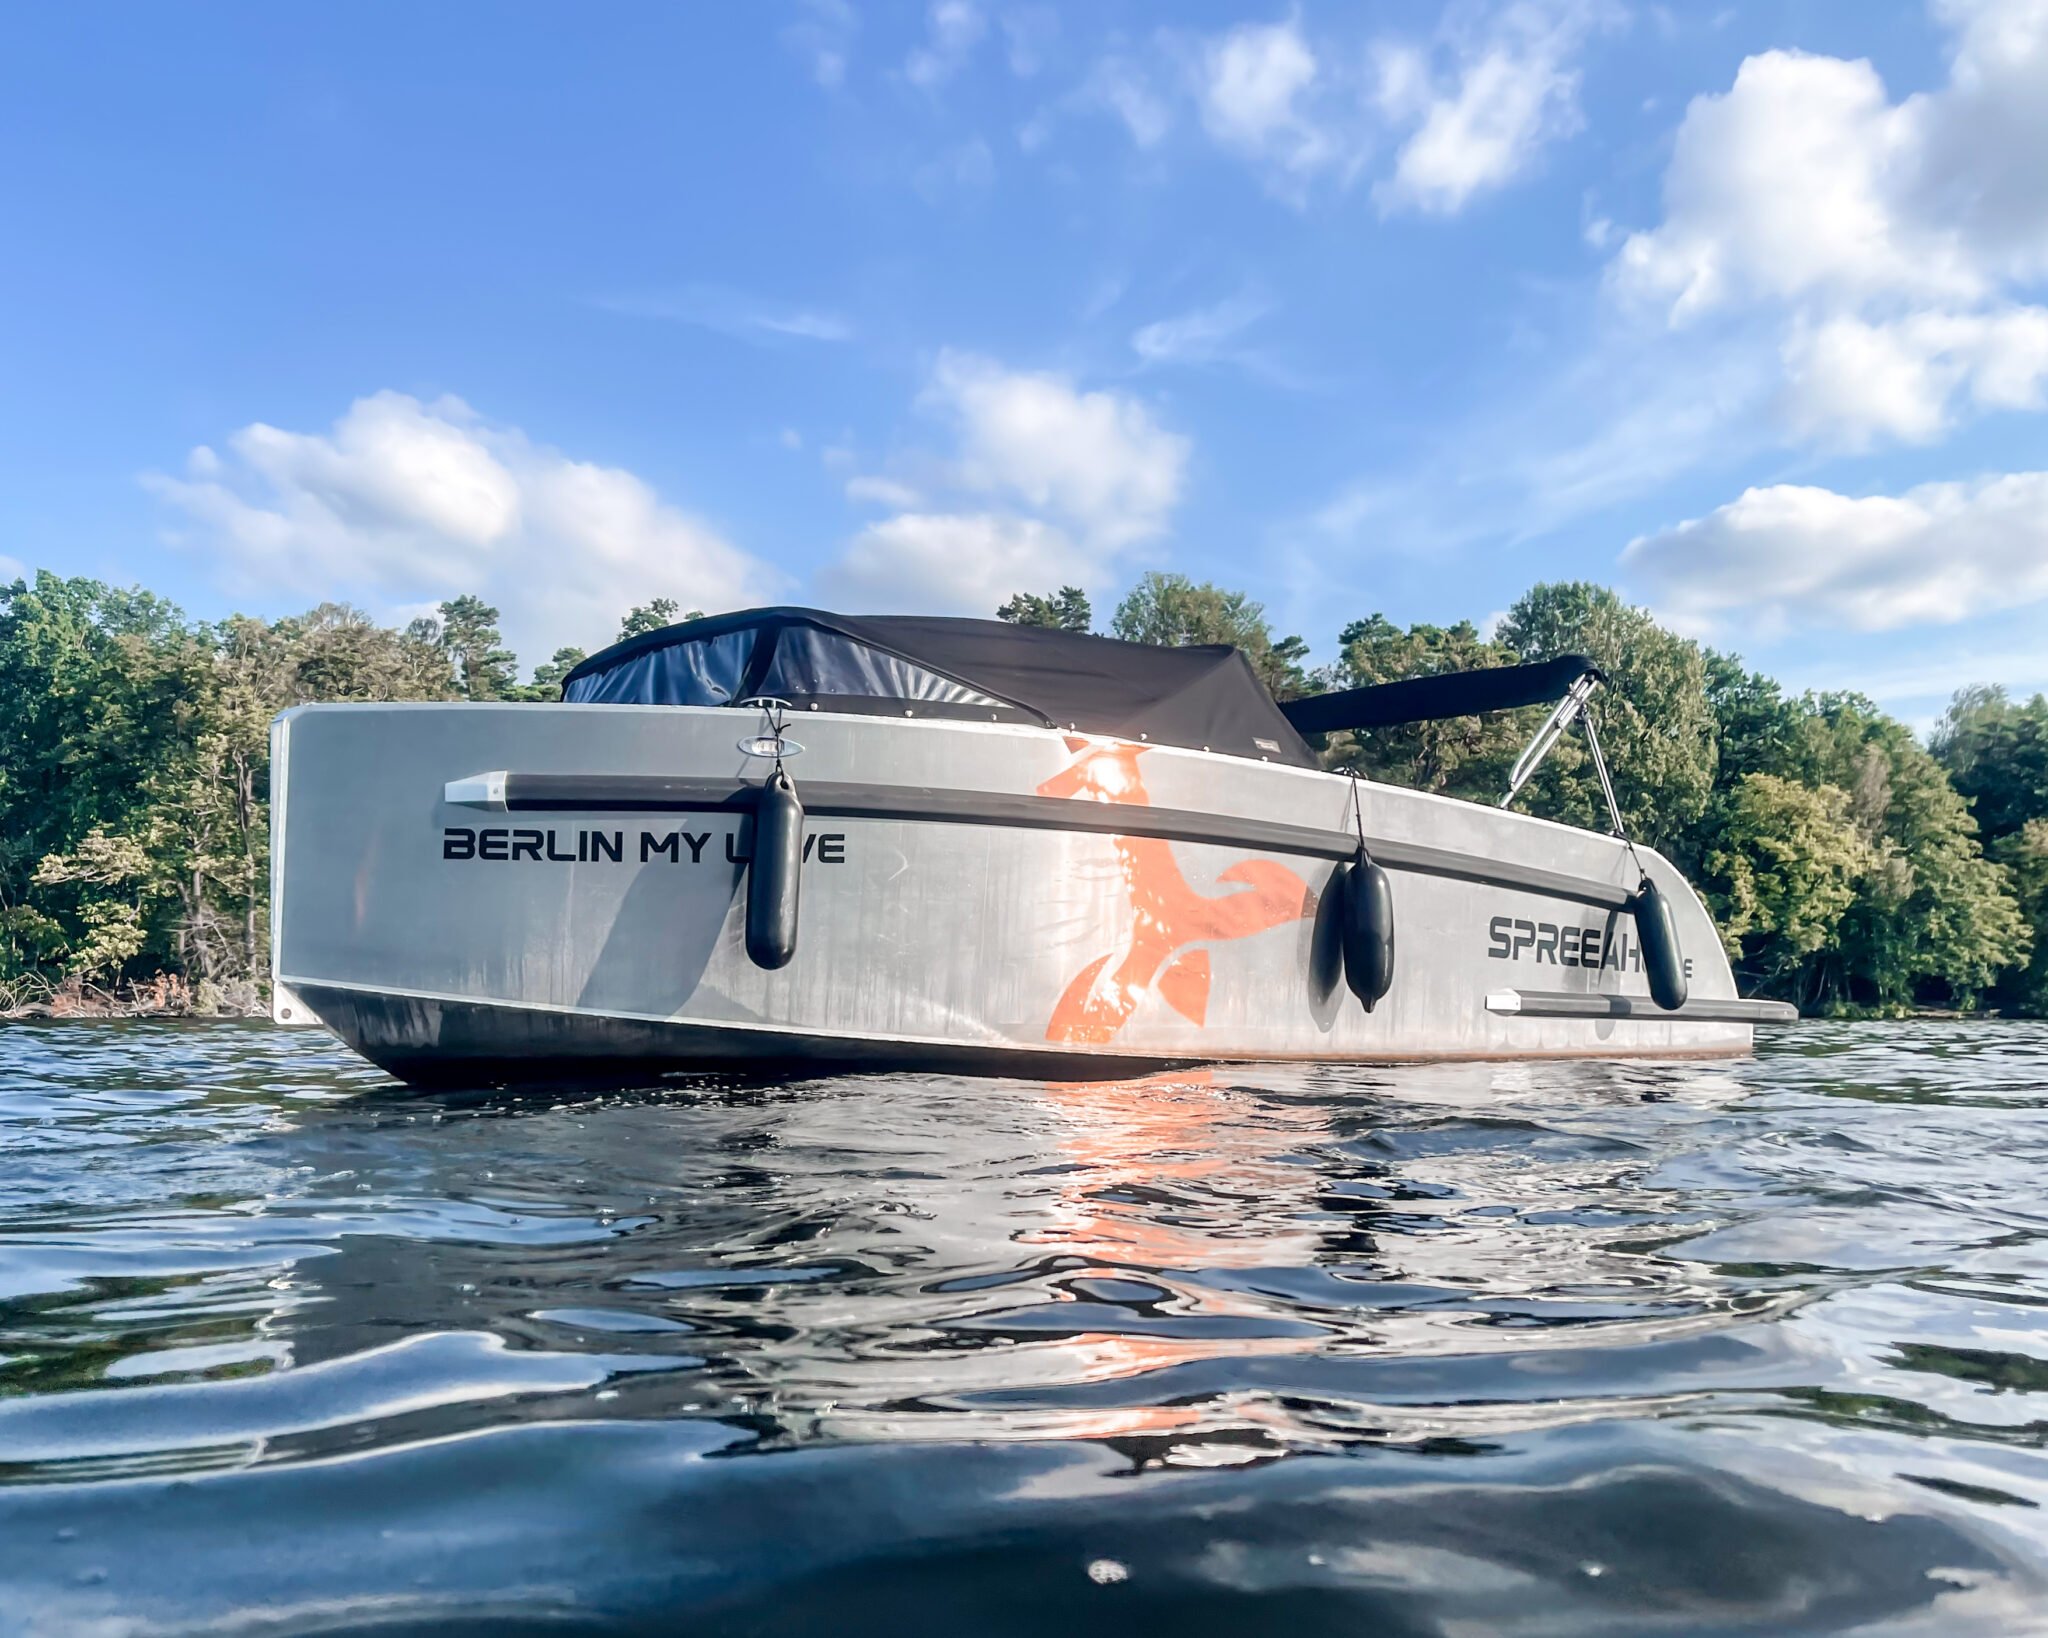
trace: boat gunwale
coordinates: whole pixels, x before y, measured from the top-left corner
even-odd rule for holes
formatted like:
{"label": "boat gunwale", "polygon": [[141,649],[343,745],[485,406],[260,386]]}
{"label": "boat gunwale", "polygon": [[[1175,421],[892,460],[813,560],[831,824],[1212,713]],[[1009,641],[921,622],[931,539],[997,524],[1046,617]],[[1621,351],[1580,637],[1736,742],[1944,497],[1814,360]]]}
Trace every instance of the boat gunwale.
{"label": "boat gunwale", "polygon": [[[1206,811],[1083,801],[1011,792],[821,780],[800,786],[807,816],[874,819],[1136,836],[1344,861],[1352,858],[1360,843],[1356,833]],[[502,776],[502,799],[458,804],[505,812],[747,812],[760,785],[754,781],[653,775],[506,774]],[[1374,858],[1391,869],[1525,891],[1612,911],[1629,908],[1633,890],[1619,884],[1426,844],[1368,835],[1364,842]]]}

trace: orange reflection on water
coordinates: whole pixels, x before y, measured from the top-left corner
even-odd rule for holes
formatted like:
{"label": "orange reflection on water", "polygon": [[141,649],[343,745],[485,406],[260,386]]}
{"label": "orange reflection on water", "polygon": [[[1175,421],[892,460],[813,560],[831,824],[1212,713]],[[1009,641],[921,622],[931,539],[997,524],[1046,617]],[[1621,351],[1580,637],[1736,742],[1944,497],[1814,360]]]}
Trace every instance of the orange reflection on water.
{"label": "orange reflection on water", "polygon": [[[1204,1284],[1189,1275],[1203,1270],[1302,1265],[1316,1260],[1315,1229],[1292,1222],[1309,1208],[1313,1172],[1279,1158],[1319,1124],[1291,1117],[1288,1105],[1256,1100],[1203,1070],[1096,1083],[1046,1085],[1043,1094],[1065,1125],[1059,1146],[1078,1166],[1061,1178],[1049,1225],[1020,1235],[1020,1243],[1046,1246],[1094,1266],[1093,1277],[1138,1279],[1162,1289],[1161,1310],[1173,1316],[1244,1320],[1240,1334],[1163,1334],[1139,1330],[1078,1332],[1056,1344],[1084,1381],[1125,1377],[1218,1355],[1299,1353],[1320,1347],[1323,1336],[1300,1330],[1298,1314],[1284,1331],[1259,1332],[1274,1316],[1272,1303],[1258,1294]],[[1114,1407],[1060,1422],[1063,1433],[1083,1436],[1156,1435],[1215,1421],[1215,1405]]]}

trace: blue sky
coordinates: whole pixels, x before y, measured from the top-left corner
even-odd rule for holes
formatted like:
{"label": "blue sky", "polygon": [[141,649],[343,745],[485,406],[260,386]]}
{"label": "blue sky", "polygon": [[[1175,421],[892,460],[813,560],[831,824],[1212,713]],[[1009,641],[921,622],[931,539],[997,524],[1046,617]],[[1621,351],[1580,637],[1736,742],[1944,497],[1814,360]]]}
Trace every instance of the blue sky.
{"label": "blue sky", "polygon": [[6,254],[0,257],[0,551],[19,564],[146,583],[203,615],[289,612],[335,596],[393,618],[470,589],[498,603],[524,660],[608,640],[624,607],[662,593],[708,609],[768,600],[987,614],[1009,591],[1083,582],[1101,607],[1155,566],[1245,587],[1325,656],[1346,619],[1485,620],[1537,579],[1596,577],[1799,686],[1864,688],[1922,724],[1965,681],[2048,687],[2048,0],[1650,5],[1611,0],[1262,5],[761,2],[657,7],[36,8],[15,13],[0,71]]}

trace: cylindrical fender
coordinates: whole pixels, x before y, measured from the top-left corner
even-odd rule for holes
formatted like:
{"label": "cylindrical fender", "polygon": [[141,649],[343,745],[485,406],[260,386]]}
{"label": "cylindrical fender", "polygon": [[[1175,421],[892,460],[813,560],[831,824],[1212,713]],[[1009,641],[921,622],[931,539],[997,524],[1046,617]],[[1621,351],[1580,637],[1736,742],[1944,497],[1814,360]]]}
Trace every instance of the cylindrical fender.
{"label": "cylindrical fender", "polygon": [[1369,1014],[1390,988],[1394,975],[1395,931],[1392,891],[1388,874],[1361,844],[1344,878],[1341,929],[1346,983]]}
{"label": "cylindrical fender", "polygon": [[1651,997],[1662,1010],[1675,1010],[1683,1006],[1689,994],[1685,971],[1670,905],[1655,883],[1643,876],[1631,905]]}
{"label": "cylindrical fender", "polygon": [[772,970],[786,966],[795,953],[797,941],[800,877],[803,847],[804,812],[788,774],[778,768],[760,789],[755,810],[753,840],[747,880],[745,939],[747,954],[757,966]]}

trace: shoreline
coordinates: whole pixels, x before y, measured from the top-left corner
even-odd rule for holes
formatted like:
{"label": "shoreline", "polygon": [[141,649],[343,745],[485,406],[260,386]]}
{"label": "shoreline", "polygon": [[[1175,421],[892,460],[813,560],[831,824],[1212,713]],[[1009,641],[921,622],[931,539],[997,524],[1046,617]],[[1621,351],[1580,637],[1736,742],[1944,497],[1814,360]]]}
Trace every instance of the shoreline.
{"label": "shoreline", "polygon": [[251,985],[239,985],[227,990],[204,981],[196,987],[177,974],[160,974],[151,979],[133,981],[111,990],[79,983],[65,984],[32,1001],[16,995],[5,996],[0,1008],[0,1022],[83,1019],[92,1020],[165,1019],[172,1018],[233,1019],[268,1018],[268,996]]}

